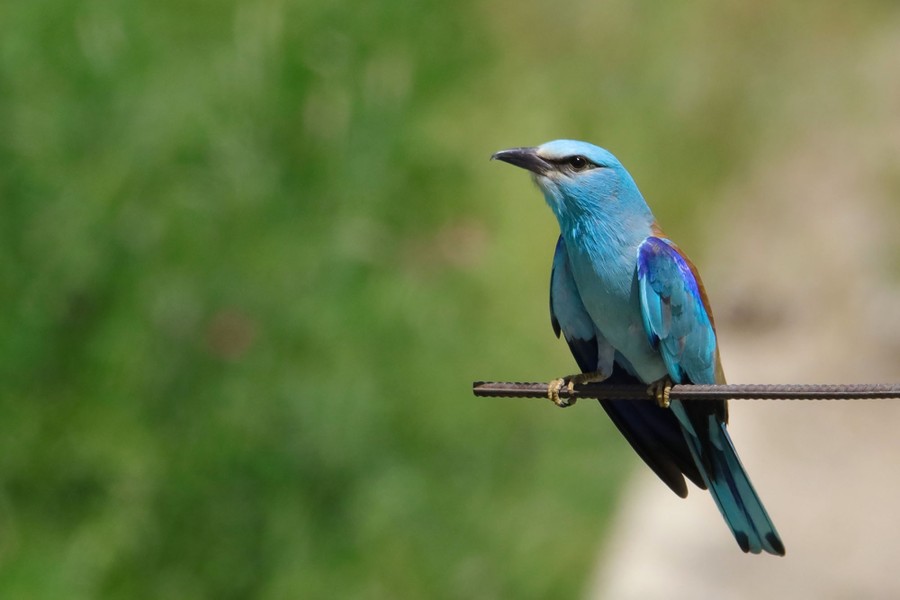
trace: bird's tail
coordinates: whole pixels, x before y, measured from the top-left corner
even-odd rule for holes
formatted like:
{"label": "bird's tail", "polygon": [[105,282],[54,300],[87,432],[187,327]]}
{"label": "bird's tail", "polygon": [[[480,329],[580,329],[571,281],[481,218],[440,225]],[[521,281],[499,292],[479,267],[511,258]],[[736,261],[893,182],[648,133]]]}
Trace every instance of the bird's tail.
{"label": "bird's tail", "polygon": [[723,421],[715,413],[691,418],[681,401],[673,401],[670,406],[682,425],[690,451],[715,502],[742,550],[756,554],[762,551],[781,556],[785,555],[785,547],[759,497],[753,487],[739,459]]}

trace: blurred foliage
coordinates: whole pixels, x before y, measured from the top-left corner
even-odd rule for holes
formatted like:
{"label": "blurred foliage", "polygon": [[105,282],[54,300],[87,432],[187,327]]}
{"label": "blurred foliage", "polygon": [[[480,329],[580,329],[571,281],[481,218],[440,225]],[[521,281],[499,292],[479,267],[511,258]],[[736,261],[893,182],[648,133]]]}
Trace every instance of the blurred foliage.
{"label": "blurred foliage", "polygon": [[662,221],[687,234],[715,187],[738,167],[776,87],[803,59],[778,61],[791,44],[813,51],[865,35],[888,4],[863,4],[855,14],[775,3],[582,2],[556,8],[536,3],[386,2],[51,0],[0,5],[0,390],[0,596],[11,598],[568,598],[582,590],[624,475],[636,459],[595,405],[560,412],[543,403],[475,401],[468,390],[473,378],[547,379],[573,370],[572,362],[550,332],[545,296],[555,224],[523,173],[486,161],[493,150],[569,136],[598,141],[618,153],[657,208]]}

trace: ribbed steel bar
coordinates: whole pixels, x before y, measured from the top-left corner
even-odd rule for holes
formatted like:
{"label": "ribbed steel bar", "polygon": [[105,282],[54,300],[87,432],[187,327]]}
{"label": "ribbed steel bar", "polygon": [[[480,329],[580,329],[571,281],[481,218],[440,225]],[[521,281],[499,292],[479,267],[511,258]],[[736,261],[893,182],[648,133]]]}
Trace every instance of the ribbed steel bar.
{"label": "ribbed steel bar", "polygon": [[[670,400],[748,400],[752,399],[777,400],[842,400],[900,398],[900,384],[728,384],[724,385],[673,385],[669,395]],[[559,392],[560,398],[584,398],[629,400],[650,399],[646,385],[614,385],[601,383],[576,386],[571,394],[564,386]],[[485,397],[547,398],[548,383],[494,382],[473,381],[474,396]]]}

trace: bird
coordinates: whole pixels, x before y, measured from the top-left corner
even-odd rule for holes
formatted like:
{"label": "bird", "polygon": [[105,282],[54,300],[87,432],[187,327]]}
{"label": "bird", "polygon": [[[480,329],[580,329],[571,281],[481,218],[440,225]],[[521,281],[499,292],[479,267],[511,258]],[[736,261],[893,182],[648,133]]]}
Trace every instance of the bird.
{"label": "bird", "polygon": [[532,147],[517,147],[494,153],[491,158],[528,170],[558,221],[560,232],[553,255],[550,283],[550,320],[557,338],[562,334],[581,372],[555,380],[548,387],[548,397],[562,408],[574,402],[559,398],[559,389],[590,382],[647,384],[649,394],[646,400],[600,400],[602,407],[638,455],[677,496],[687,497],[686,478],[700,488],[708,490],[742,551],[785,556],[785,546],[739,459],[727,429],[728,413],[726,401],[684,401],[667,396],[672,384],[725,384],[714,320],[707,295],[695,264],[664,234],[631,175],[610,151],[587,142],[563,139]]}

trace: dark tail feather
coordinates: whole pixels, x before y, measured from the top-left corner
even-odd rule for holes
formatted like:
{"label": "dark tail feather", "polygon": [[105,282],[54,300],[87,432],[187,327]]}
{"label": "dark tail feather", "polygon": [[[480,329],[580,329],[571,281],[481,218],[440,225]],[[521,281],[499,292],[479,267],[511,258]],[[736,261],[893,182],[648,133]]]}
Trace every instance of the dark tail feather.
{"label": "dark tail feather", "polygon": [[696,465],[682,433],[682,429],[678,421],[669,410],[659,407],[654,400],[649,399],[645,401],[625,400],[600,400],[601,404],[613,422],[639,455],[668,486],[680,497],[687,497],[688,491],[683,474],[699,487],[706,490],[706,485]]}
{"label": "dark tail feather", "polygon": [[753,487],[737,455],[724,423],[716,414],[708,414],[701,418],[690,418],[682,403],[674,400],[671,407],[682,424],[686,441],[715,502],[743,552],[759,553],[763,551],[782,557],[785,553],[785,548],[759,497]]}

